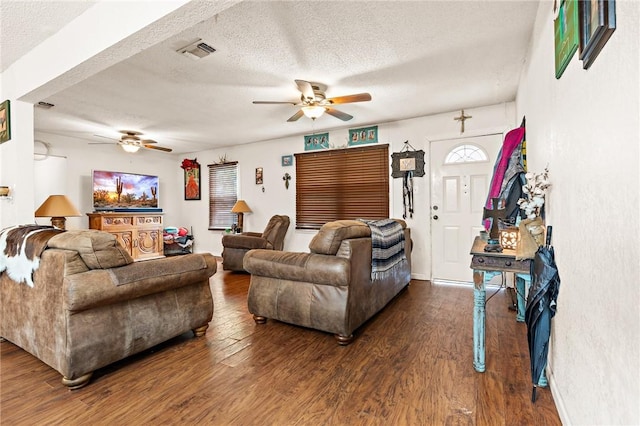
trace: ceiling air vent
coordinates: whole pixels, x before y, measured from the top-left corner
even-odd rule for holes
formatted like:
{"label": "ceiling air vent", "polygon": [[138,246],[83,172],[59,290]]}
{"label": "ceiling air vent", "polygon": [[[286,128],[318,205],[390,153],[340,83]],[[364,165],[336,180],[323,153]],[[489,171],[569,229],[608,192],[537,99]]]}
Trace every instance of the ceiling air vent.
{"label": "ceiling air vent", "polygon": [[202,58],[216,51],[216,49],[206,43],[201,40],[203,39],[198,39],[198,40],[184,47],[177,50],[176,52],[195,60]]}

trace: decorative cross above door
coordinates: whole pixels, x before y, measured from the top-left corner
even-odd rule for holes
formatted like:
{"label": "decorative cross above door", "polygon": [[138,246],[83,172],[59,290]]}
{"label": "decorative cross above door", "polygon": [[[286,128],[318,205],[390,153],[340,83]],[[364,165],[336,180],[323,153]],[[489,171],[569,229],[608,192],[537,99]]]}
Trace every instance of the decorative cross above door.
{"label": "decorative cross above door", "polygon": [[459,117],[454,117],[454,120],[459,121],[460,121],[461,127],[461,133],[464,133],[465,129],[465,124],[464,124],[466,120],[472,118],[472,116],[465,115],[464,110],[463,108]]}

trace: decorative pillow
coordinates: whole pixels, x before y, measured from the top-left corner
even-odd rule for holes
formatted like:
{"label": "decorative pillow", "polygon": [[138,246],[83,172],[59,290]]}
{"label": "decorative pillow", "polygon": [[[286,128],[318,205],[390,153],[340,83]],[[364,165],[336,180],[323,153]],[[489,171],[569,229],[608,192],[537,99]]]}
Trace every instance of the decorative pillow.
{"label": "decorative pillow", "polygon": [[133,260],[129,254],[117,241],[115,236],[107,232],[96,230],[71,230],[52,237],[48,243],[48,247],[77,251],[82,259],[89,269],[106,269],[123,266],[133,263]]}
{"label": "decorative pillow", "polygon": [[353,238],[371,237],[371,233],[370,229],[365,223],[353,220],[339,220],[324,224],[309,244],[309,248],[312,253],[332,255],[336,254],[343,240]]}

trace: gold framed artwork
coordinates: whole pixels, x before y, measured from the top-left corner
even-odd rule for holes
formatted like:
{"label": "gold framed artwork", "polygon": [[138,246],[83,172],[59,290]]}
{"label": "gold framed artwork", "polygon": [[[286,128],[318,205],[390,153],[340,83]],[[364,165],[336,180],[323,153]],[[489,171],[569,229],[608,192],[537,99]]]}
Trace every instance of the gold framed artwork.
{"label": "gold framed artwork", "polygon": [[0,104],[0,144],[9,141],[11,138],[11,133],[10,110],[10,100],[6,100]]}
{"label": "gold framed artwork", "polygon": [[255,169],[255,181],[256,185],[263,184],[263,168],[261,167],[259,167]]}

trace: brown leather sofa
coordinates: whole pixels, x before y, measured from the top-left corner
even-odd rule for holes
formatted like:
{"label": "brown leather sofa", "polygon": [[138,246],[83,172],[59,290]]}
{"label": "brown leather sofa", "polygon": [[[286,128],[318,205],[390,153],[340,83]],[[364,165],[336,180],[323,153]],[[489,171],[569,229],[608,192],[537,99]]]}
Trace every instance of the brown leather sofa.
{"label": "brown leather sofa", "polygon": [[72,390],[88,384],[94,370],[103,367],[191,330],[198,336],[203,336],[213,315],[213,303],[208,280],[216,271],[216,260],[211,254],[195,254],[144,261],[135,263],[111,234],[96,230],[65,231],[51,238],[46,249],[41,253],[39,267],[33,274],[33,287],[11,280],[6,273],[0,274],[0,336],[29,352],[62,374],[62,382]]}
{"label": "brown leather sofa", "polygon": [[248,307],[257,323],[263,323],[269,318],[296,325],[333,333],[339,344],[344,345],[351,343],[355,330],[379,311],[404,288],[409,284],[411,271],[411,244],[410,231],[403,220],[397,220],[403,227],[405,258],[381,276],[372,280],[372,241],[370,228],[362,222],[349,220],[326,223],[315,236],[309,245],[310,253],[277,252],[266,250],[252,250],[245,255],[244,268],[252,274],[248,296]]}
{"label": "brown leather sofa", "polygon": [[249,250],[256,249],[282,250],[284,245],[284,239],[290,223],[289,217],[284,215],[275,215],[270,220],[262,233],[252,232],[244,232],[237,234],[224,235],[222,239],[223,250],[222,254],[223,264],[223,270],[240,271],[245,271],[243,267],[243,260],[245,255]]}

